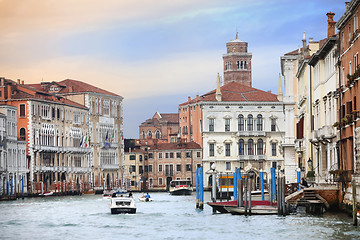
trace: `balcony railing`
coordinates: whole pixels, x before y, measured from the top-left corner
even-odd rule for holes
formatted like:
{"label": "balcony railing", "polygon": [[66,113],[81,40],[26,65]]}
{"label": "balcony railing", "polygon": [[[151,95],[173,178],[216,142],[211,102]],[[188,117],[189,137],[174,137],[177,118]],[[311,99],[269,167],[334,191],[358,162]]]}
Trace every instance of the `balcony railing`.
{"label": "balcony railing", "polygon": [[238,155],[238,160],[265,160],[266,158],[266,156],[264,155]]}
{"label": "balcony railing", "polygon": [[266,131],[238,131],[236,135],[238,137],[244,137],[253,136],[258,137],[256,136],[260,137],[264,137],[266,135],[265,132]]}

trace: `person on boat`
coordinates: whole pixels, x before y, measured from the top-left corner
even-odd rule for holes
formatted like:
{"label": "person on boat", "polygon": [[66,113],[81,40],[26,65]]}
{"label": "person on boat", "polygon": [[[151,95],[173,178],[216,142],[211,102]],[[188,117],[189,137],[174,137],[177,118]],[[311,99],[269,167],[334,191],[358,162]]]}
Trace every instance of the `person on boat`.
{"label": "person on boat", "polygon": [[130,191],[129,193],[129,198],[132,198],[133,196],[133,195]]}
{"label": "person on boat", "polygon": [[150,201],[149,200],[151,197],[148,192],[145,196],[146,201]]}
{"label": "person on boat", "polygon": [[114,192],[114,194],[113,192],[111,197],[113,198],[117,197],[116,192]]}

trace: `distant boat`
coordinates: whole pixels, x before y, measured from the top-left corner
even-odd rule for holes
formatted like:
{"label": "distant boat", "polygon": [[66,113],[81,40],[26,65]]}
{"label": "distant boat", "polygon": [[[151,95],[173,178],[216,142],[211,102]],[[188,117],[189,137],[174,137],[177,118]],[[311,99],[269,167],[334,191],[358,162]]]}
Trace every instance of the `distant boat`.
{"label": "distant boat", "polygon": [[191,186],[190,180],[174,180],[170,182],[170,186],[169,191],[171,195],[191,195],[193,190]]}
{"label": "distant boat", "polygon": [[113,197],[115,198],[111,198],[110,206],[111,212],[111,214],[125,214],[123,213],[135,214],[136,212],[136,207],[134,199],[130,197]]}
{"label": "distant boat", "polygon": [[153,200],[153,198],[152,197],[148,198],[147,198],[144,196],[140,196],[139,198],[138,196],[139,201],[144,202],[152,202]]}

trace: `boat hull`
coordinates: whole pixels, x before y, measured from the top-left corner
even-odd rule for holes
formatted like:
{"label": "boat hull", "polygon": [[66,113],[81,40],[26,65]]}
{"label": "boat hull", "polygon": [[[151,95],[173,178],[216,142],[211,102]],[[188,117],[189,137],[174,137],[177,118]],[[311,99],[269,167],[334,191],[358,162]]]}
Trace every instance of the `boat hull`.
{"label": "boat hull", "polygon": [[[228,207],[237,207],[237,201],[226,201],[224,202],[207,202],[208,205],[218,212],[223,213],[229,213],[229,211],[225,208]],[[252,201],[252,206],[270,206],[270,202],[268,201]],[[276,203],[272,203],[275,205],[273,206],[277,206]],[[245,204],[245,202],[242,203]]]}
{"label": "boat hull", "polygon": [[[248,215],[275,215],[279,212],[278,211],[276,207],[268,206],[255,206],[251,209],[251,213],[248,209],[246,213]],[[245,208],[243,207],[225,207],[225,209],[233,215],[245,215]]]}
{"label": "boat hull", "polygon": [[191,195],[192,193],[192,191],[188,189],[180,189],[176,190],[170,191],[170,194],[173,195]]}
{"label": "boat hull", "polygon": [[135,214],[136,212],[136,208],[111,208],[111,214]]}

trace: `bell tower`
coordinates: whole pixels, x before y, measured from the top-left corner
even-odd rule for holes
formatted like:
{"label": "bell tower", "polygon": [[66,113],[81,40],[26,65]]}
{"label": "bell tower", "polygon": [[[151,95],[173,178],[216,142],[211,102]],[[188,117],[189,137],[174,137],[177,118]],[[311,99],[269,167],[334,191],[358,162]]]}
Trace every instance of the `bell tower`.
{"label": "bell tower", "polygon": [[252,54],[248,52],[248,43],[242,41],[238,39],[238,33],[236,33],[236,38],[226,44],[227,49],[227,53],[223,55],[224,69],[224,84],[232,82],[236,82],[251,87],[252,85],[251,64]]}

